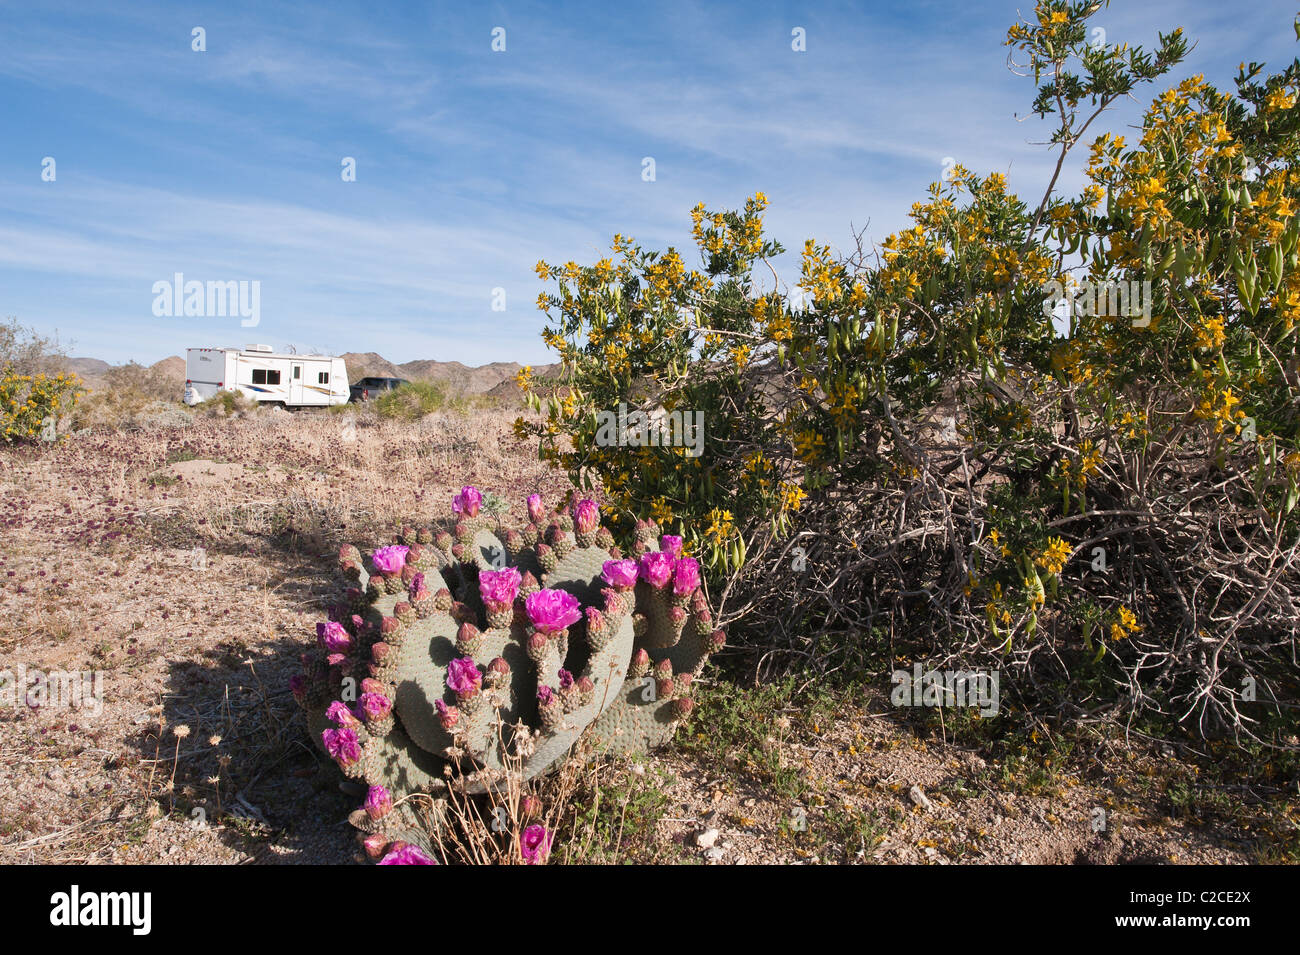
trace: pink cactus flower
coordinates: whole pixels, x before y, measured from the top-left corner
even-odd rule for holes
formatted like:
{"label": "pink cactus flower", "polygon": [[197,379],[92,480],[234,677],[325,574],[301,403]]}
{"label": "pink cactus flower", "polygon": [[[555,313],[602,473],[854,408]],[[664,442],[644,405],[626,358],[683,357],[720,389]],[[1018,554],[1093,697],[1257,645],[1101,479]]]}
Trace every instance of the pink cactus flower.
{"label": "pink cactus flower", "polygon": [[463,486],[459,494],[454,497],[452,507],[454,513],[474,517],[478,515],[482,501],[482,494],[475,486]]}
{"label": "pink cactus flower", "polygon": [[348,659],[346,655],[342,653],[333,653],[328,655],[326,659],[329,666],[340,666]]}
{"label": "pink cactus flower", "polygon": [[584,499],[574,504],[573,513],[576,530],[582,533],[590,533],[598,528],[600,521],[599,507],[592,499]]}
{"label": "pink cactus flower", "polygon": [[541,525],[545,515],[542,501],[542,497],[539,493],[535,493],[528,496],[527,501],[527,508],[530,521],[536,525]]}
{"label": "pink cactus flower", "polygon": [[559,668],[558,674],[559,682],[561,689],[566,689],[574,684],[574,678],[571,672],[563,668]]}
{"label": "pink cactus flower", "polygon": [[392,810],[393,806],[391,795],[384,786],[370,786],[368,791],[364,807],[371,819],[377,820],[382,818]]}
{"label": "pink cactus flower", "polygon": [[474,660],[470,656],[451,660],[448,666],[447,685],[452,691],[458,694],[471,694],[478,690],[482,677]]}
{"label": "pink cactus flower", "polygon": [[680,557],[682,552],[683,542],[683,538],[680,536],[669,535],[665,534],[660,537],[661,550],[670,554],[675,558]]}
{"label": "pink cactus flower", "polygon": [[674,559],[671,554],[664,552],[648,552],[641,556],[638,570],[640,578],[655,589],[660,589],[667,585],[672,576]]}
{"label": "pink cactus flower", "polygon": [[544,589],[528,595],[525,602],[527,614],[536,630],[543,633],[553,633],[563,630],[582,618],[579,601],[567,592],[556,589]]}
{"label": "pink cactus flower", "polygon": [[327,709],[326,717],[343,728],[355,728],[360,724],[356,716],[346,704],[341,701],[333,701]]}
{"label": "pink cactus flower", "polygon": [[290,690],[296,701],[300,704],[304,702],[307,686],[307,680],[304,674],[299,673],[290,677],[289,684]]}
{"label": "pink cactus flower", "polygon": [[527,865],[543,864],[549,855],[551,849],[552,837],[546,828],[538,823],[529,826],[521,833],[520,840],[521,853]]}
{"label": "pink cactus flower", "polygon": [[689,594],[699,587],[700,583],[699,565],[697,559],[686,557],[677,559],[674,565],[674,593],[680,596]]}
{"label": "pink cactus flower", "polygon": [[405,545],[391,545],[377,549],[372,556],[372,563],[375,569],[385,574],[393,574],[400,573],[405,563],[409,548]]}
{"label": "pink cactus flower", "polygon": [[385,719],[392,711],[392,702],[386,695],[372,692],[362,693],[358,701],[359,707],[363,716],[367,722],[373,722]]}
{"label": "pink cactus flower", "polygon": [[404,844],[389,851],[377,865],[437,865],[438,863],[416,847],[408,844]]}
{"label": "pink cactus flower", "polygon": [[336,621],[318,622],[316,628],[318,642],[320,646],[333,653],[345,653],[351,649],[352,643],[352,638],[342,624]]}
{"label": "pink cactus flower", "polygon": [[357,735],[351,728],[329,729],[322,732],[322,740],[328,753],[341,767],[346,769],[361,759],[361,749]]}
{"label": "pink cactus flower", "polygon": [[543,684],[538,687],[537,697],[541,706],[549,706],[553,701],[554,694],[550,686]]}
{"label": "pink cactus flower", "polygon": [[626,590],[634,587],[638,576],[638,567],[636,561],[629,559],[605,561],[602,570],[602,577],[605,582],[617,590]]}
{"label": "pink cactus flower", "polygon": [[517,598],[521,584],[521,575],[516,568],[508,567],[497,571],[482,571],[479,576],[479,584],[480,594],[489,611],[497,611],[509,608]]}

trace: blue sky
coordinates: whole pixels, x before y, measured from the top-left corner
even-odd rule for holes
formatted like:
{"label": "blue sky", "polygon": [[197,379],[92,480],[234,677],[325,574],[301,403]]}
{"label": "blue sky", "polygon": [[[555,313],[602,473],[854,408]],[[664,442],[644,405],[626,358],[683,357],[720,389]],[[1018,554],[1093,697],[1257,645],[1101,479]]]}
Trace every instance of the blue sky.
{"label": "blue sky", "polygon": [[[261,342],[330,351],[376,351],[392,359],[544,362],[535,261],[593,261],[619,231],[651,247],[677,246],[694,265],[688,210],[699,200],[716,209],[738,206],[757,189],[770,197],[769,231],[794,250],[809,236],[843,249],[857,227],[876,240],[906,223],[906,212],[951,157],[981,173],[1004,171],[1012,189],[1037,200],[1050,174],[1046,124],[1026,115],[1033,84],[1008,72],[1002,40],[1019,7],[1001,0],[883,3],[163,3],[0,2],[0,314],[74,342],[73,354],[148,363],[195,346]],[[1241,3],[1117,0],[1093,19],[1110,40],[1152,45],[1157,31],[1181,25],[1197,47],[1165,86],[1197,71],[1224,88],[1241,60],[1280,65],[1296,56],[1291,3],[1274,0]],[[178,272],[188,279],[261,282],[259,327],[228,317],[154,317],[152,284]],[[1140,111],[1136,103],[1117,111],[1104,128],[1120,129]],[[343,156],[356,159],[356,182],[341,179]],[[806,53],[790,49],[793,28],[806,30]],[[41,181],[43,158],[55,158],[56,181]],[[193,28],[206,30],[206,52],[191,50]],[[505,28],[505,53],[490,49],[495,27]],[[655,158],[655,182],[642,181],[642,159]],[[505,312],[491,310],[495,288],[505,289]],[[1067,190],[1080,182],[1076,166],[1063,179]],[[797,277],[787,261],[777,265],[783,280]]]}

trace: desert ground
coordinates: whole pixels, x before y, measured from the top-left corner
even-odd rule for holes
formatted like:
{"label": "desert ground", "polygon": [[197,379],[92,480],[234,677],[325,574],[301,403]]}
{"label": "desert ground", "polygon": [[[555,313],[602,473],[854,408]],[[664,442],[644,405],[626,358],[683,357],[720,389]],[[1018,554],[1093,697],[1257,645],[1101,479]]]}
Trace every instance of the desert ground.
{"label": "desert ground", "polygon": [[[11,699],[0,712],[0,863],[352,863],[359,851],[346,817],[359,800],[340,789],[340,772],[310,741],[287,684],[335,586],[330,562],[341,542],[374,547],[401,525],[445,517],[455,489],[471,483],[508,501],[517,517],[532,490],[554,499],[567,484],[511,434],[512,409],[475,408],[434,413],[416,421],[383,421],[369,414],[260,411],[223,419],[174,417],[131,430],[83,429],[53,445],[0,449],[0,669],[103,671],[102,711],[44,706],[31,697]],[[699,706],[672,746],[643,758],[574,763],[552,862],[760,863],[1237,863],[1295,859],[1297,794],[1258,786],[1225,770],[1209,780],[1202,773],[1218,756],[1211,748],[1168,744],[1121,732],[1040,736],[1036,731],[988,745],[936,722],[906,722],[889,705],[887,675],[846,690],[817,690],[794,675],[784,684],[753,686],[742,642],[706,670]]]}

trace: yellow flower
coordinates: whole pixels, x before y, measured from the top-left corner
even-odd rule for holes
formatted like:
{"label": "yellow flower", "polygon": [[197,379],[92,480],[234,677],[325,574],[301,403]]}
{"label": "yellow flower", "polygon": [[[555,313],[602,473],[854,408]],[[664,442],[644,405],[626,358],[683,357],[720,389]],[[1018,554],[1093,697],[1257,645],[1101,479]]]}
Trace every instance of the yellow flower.
{"label": "yellow flower", "polygon": [[781,506],[783,510],[799,510],[803,502],[806,498],[806,494],[799,486],[783,482],[781,486],[781,493],[782,497]]}
{"label": "yellow flower", "polygon": [[1072,552],[1072,548],[1062,539],[1057,537],[1050,537],[1046,551],[1036,558],[1035,563],[1044,569],[1050,574],[1058,575]]}
{"label": "yellow flower", "polygon": [[1224,319],[1219,317],[1205,319],[1196,329],[1197,341],[1197,349],[1216,349],[1223,345],[1225,340],[1224,327]]}

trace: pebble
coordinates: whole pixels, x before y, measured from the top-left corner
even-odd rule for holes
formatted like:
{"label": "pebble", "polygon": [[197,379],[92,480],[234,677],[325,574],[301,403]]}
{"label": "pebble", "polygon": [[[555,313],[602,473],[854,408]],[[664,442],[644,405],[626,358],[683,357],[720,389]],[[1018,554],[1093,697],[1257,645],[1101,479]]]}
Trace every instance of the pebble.
{"label": "pebble", "polygon": [[720,836],[720,831],[716,828],[708,828],[696,836],[696,843],[698,847],[706,849],[712,849]]}
{"label": "pebble", "polygon": [[909,791],[909,796],[914,804],[926,810],[931,809],[931,802],[921,789],[919,785],[913,785]]}
{"label": "pebble", "polygon": [[715,864],[720,862],[724,855],[724,850],[719,847],[711,847],[704,854],[705,860],[711,864]]}

